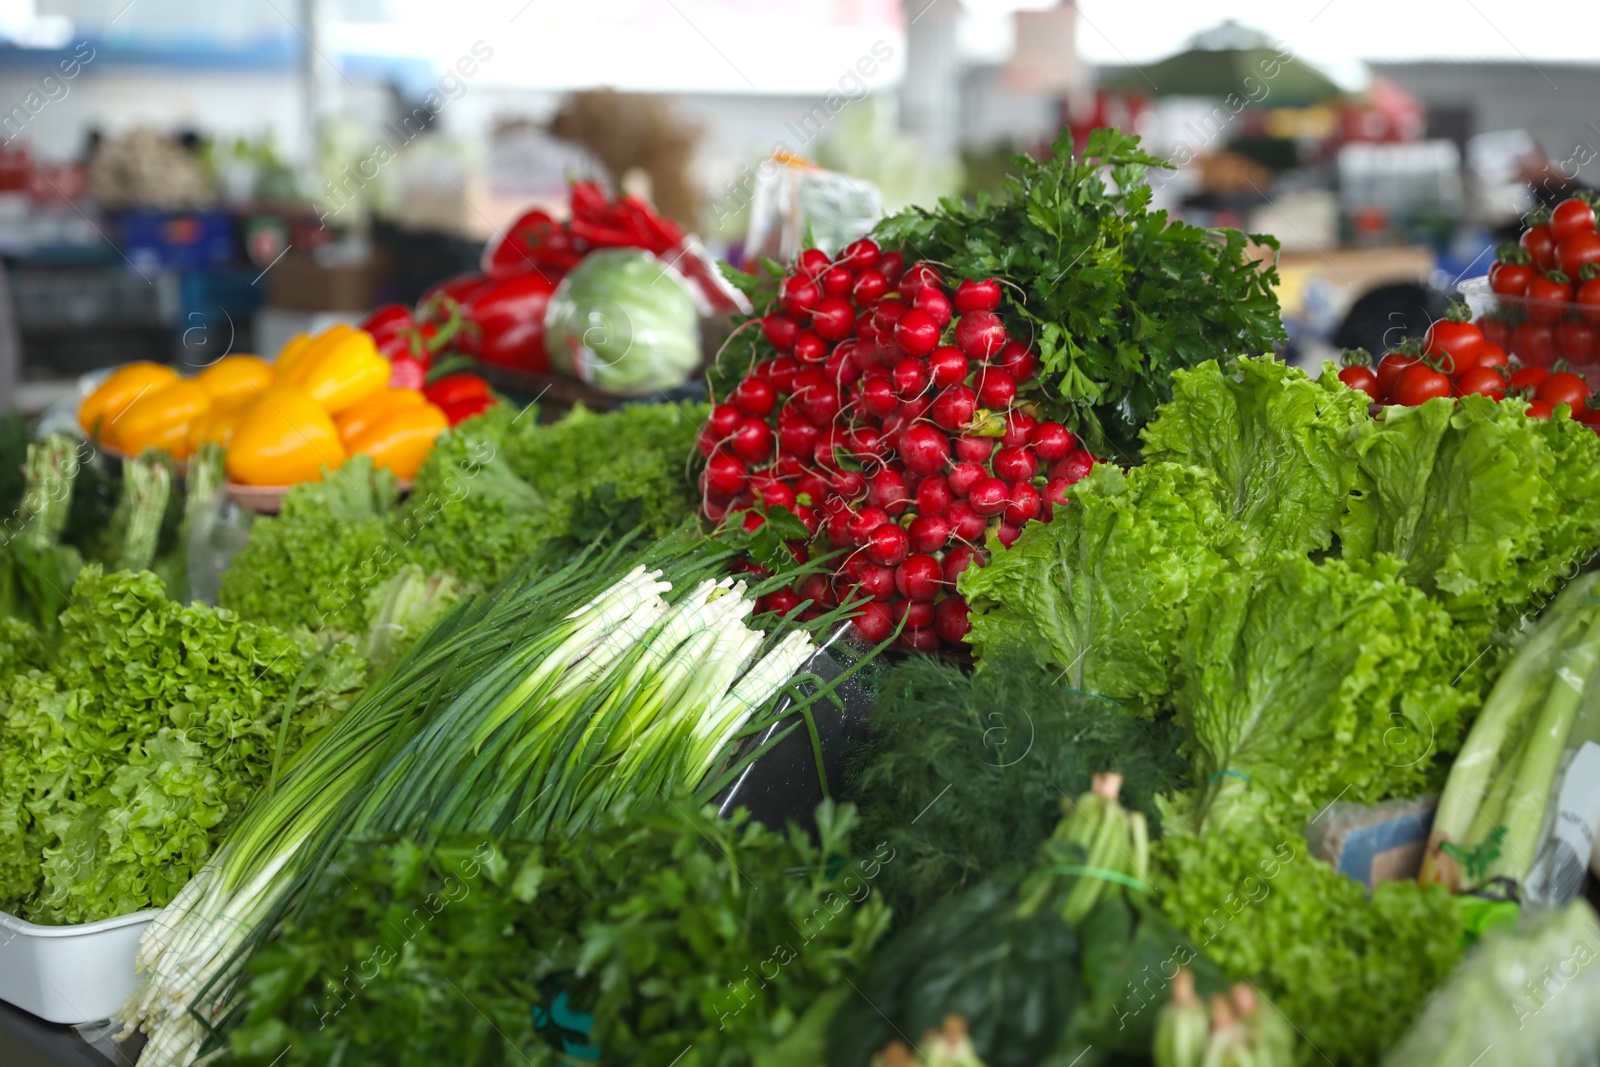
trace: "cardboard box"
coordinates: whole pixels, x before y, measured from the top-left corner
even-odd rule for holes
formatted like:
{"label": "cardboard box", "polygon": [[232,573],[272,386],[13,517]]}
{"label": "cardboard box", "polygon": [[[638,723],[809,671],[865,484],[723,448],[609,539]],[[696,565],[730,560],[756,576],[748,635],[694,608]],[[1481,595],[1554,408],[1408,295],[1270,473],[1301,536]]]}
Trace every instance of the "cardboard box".
{"label": "cardboard box", "polygon": [[325,266],[318,264],[310,254],[290,251],[268,269],[269,305],[278,308],[306,311],[365,312],[374,305],[375,264]]}

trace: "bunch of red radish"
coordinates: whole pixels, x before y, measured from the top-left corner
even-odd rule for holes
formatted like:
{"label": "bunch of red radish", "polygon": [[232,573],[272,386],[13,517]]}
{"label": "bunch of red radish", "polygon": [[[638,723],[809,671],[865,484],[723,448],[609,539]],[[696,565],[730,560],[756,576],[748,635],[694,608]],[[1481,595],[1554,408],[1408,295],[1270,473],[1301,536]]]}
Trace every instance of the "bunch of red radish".
{"label": "bunch of red radish", "polygon": [[759,527],[768,508],[783,507],[805,524],[810,543],[789,546],[799,555],[832,553],[832,575],[812,574],[795,587],[769,594],[757,610],[819,612],[843,603],[857,607],[854,624],[869,641],[883,641],[901,627],[899,642],[914,649],[961,648],[970,628],[966,603],[955,591],[956,578],[968,565],[983,565],[988,535],[1009,547],[1030,519],[1046,519],[1096,461],[1036,395],[1037,356],[1010,334],[1000,315],[1003,292],[995,279],[963,280],[952,289],[934,266],[919,262],[903,270],[903,256],[863,238],[832,258],[817,249],[804,251],[783,278],[759,328],[771,350],[715,408],[701,434],[703,513],[714,522],[743,510],[746,529]]}
{"label": "bunch of red radish", "polygon": [[1338,377],[1348,386],[1365,391],[1376,403],[1416,406],[1435,398],[1483,394],[1499,402],[1509,396],[1529,400],[1528,417],[1550,418],[1557,404],[1568,404],[1573,417],[1600,429],[1600,412],[1586,404],[1592,392],[1585,378],[1558,365],[1553,370],[1545,366],[1515,364],[1500,345],[1486,337],[1480,326],[1467,320],[1466,308],[1455,304],[1446,317],[1432,323],[1421,342],[1405,342],[1383,356],[1375,368],[1366,365],[1365,352],[1349,353]]}

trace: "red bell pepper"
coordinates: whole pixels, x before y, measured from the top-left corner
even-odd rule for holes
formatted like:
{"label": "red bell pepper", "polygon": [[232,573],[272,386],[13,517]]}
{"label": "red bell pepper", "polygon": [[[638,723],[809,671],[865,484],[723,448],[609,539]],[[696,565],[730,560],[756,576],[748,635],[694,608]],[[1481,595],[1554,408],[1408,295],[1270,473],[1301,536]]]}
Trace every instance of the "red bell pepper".
{"label": "red bell pepper", "polygon": [[542,265],[530,250],[545,240],[550,234],[559,232],[561,226],[543,210],[534,209],[525,213],[509,226],[502,236],[486,245],[481,260],[482,273],[491,279],[500,279],[539,269]]}
{"label": "red bell pepper", "polygon": [[438,322],[448,320],[451,306],[459,307],[466,304],[477,290],[489,284],[490,280],[480,273],[469,273],[455,276],[436,285],[423,294],[417,305],[416,318],[418,322]]}
{"label": "red bell pepper", "polygon": [[490,388],[488,382],[479,375],[467,373],[453,373],[445,376],[430,384],[423,390],[425,398],[432,403],[444,409],[467,400],[490,397]]}
{"label": "red bell pepper", "polygon": [[473,354],[485,363],[536,373],[548,373],[549,363],[544,344],[544,312],[556,285],[540,273],[529,273],[491,282],[474,292],[463,309],[466,319],[477,331]]}
{"label": "red bell pepper", "polygon": [[384,340],[403,328],[411,327],[415,325],[410,307],[397,303],[378,306],[363,319],[358,328],[372,335],[381,348]]}

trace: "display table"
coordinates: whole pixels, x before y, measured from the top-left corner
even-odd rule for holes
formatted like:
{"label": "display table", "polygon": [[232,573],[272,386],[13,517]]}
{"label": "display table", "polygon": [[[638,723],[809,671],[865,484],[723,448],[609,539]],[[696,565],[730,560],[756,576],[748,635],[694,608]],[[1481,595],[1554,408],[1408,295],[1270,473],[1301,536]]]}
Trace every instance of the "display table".
{"label": "display table", "polygon": [[119,1046],[111,1039],[114,1027],[73,1027],[50,1024],[9,1004],[0,1001],[0,1063],[8,1067],[107,1067],[112,1064],[122,1067],[133,1067],[144,1040],[143,1035],[136,1035],[127,1043]]}

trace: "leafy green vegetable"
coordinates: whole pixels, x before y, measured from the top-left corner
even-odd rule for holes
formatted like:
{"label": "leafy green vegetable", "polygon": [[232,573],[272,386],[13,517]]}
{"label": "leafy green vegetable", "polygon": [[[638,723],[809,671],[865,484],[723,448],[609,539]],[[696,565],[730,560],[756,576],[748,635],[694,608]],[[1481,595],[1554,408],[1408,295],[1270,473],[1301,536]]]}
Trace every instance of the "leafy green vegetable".
{"label": "leafy green vegetable", "polygon": [[1282,1010],[1300,1033],[1302,1062],[1350,1067],[1372,1064],[1398,1038],[1430,992],[1450,973],[1461,953],[1462,926],[1456,903],[1442,887],[1424,888],[1412,882],[1382,882],[1372,893],[1311,855],[1296,825],[1266,817],[1210,828],[1200,838],[1172,828],[1154,847],[1162,905],[1167,917],[1234,980],[1249,979]]}
{"label": "leafy green vegetable", "polygon": [[1171,659],[1184,623],[1185,604],[1206,591],[1246,545],[1218,506],[1214,479],[1204,470],[1160,462],[1124,472],[1103,464],[1074,488],[1070,505],[1058,506],[1052,523],[1031,523],[1010,549],[996,552],[987,566],[965,570],[958,585],[973,610],[971,644],[985,659],[1009,647],[1043,655],[1071,687],[1126,703],[1131,710],[1150,713],[1171,689]]}
{"label": "leafy green vegetable", "polygon": [[197,604],[182,608],[168,599],[154,574],[104,573],[92,564],[80,572],[62,621],[61,639],[46,663],[8,680],[0,701],[0,909],[48,924],[89,921],[166,904],[210,854],[221,833],[266,779],[275,758],[293,753],[303,739],[339,714],[363,680],[364,666],[347,645],[322,652],[279,631],[240,622],[231,614]]}
{"label": "leafy green vegetable", "polygon": [[1215,473],[1223,512],[1246,527],[1263,552],[1306,552],[1330,547],[1333,529],[1344,511],[1355,475],[1347,444],[1355,427],[1369,424],[1366,397],[1329,374],[1313,381],[1304,372],[1271,360],[1244,359],[1231,362],[1225,371],[1215,359],[1173,374],[1173,398],[1143,431],[1145,461],[1165,461],[1201,467]]}
{"label": "leafy green vegetable", "polygon": [[686,282],[663,262],[641,248],[614,248],[590,252],[563,280],[552,295],[545,316],[546,344],[552,368],[558,373],[618,396],[641,396],[681,386],[701,363],[698,308]]}
{"label": "leafy green vegetable", "polygon": [[597,1048],[600,1063],[730,1067],[764,1058],[785,1041],[802,1040],[839,997],[830,991],[861,974],[868,951],[887,926],[888,912],[872,890],[882,858],[851,859],[846,846],[853,815],[826,802],[818,812],[819,846],[795,828],[782,835],[736,817],[723,820],[686,802],[612,815],[588,832],[538,843],[460,838],[427,849],[405,841],[358,849],[330,877],[331,902],[313,928],[290,927],[251,964],[250,1017],[231,1039],[236,1062],[243,1064],[437,1065],[550,1064],[563,1044],[576,1059]]}
{"label": "leafy green vegetable", "polygon": [[[1265,351],[1285,340],[1275,292],[1276,271],[1247,258],[1247,236],[1235,230],[1212,231],[1168,219],[1164,211],[1150,211],[1152,191],[1144,179],[1146,168],[1170,165],[1138,149],[1139,138],[1102,128],[1090,134],[1082,157],[1075,157],[1069,132],[1052,144],[1052,160],[1017,159],[1019,174],[1007,179],[1007,196],[996,203],[981,195],[973,207],[948,199],[934,211],[914,209],[884,221],[875,234],[884,245],[905,248],[908,259],[933,259],[950,277],[1001,277],[1022,287],[1013,332],[1033,339],[1041,356],[1042,376],[1055,393],[1075,406],[1079,428],[1099,455],[1136,453],[1138,431],[1170,393],[1171,373],[1227,353]],[[1277,248],[1271,235],[1251,235],[1249,241]]]}
{"label": "leafy green vegetable", "polygon": [[1486,397],[1464,397],[1459,400],[1437,399],[1415,408],[1388,408],[1382,421],[1359,426],[1353,447],[1358,489],[1338,530],[1346,558],[1368,558],[1383,552],[1402,559],[1405,578],[1441,600],[1457,619],[1489,626],[1505,624],[1539,595],[1547,594],[1600,544],[1600,443],[1587,427],[1568,418],[1530,419],[1519,401],[1497,403]]}
{"label": "leafy green vegetable", "polygon": [[1450,619],[1439,606],[1398,578],[1399,563],[1390,559],[1372,565],[1288,558],[1262,578],[1241,571],[1219,575],[1206,595],[1198,600],[1178,651],[1182,685],[1175,696],[1178,722],[1190,734],[1184,749],[1205,792],[1193,816],[1204,821],[1218,796],[1236,794],[1242,781],[1282,810],[1305,814],[1337,798],[1360,802],[1421,792],[1437,752],[1453,750],[1462,728],[1462,712],[1476,697],[1450,686],[1457,669],[1451,658]]}
{"label": "leafy green vegetable", "polygon": [[873,740],[852,753],[848,795],[860,808],[865,839],[888,841],[896,860],[885,867],[881,887],[901,925],[941,899],[1003,866],[1027,863],[1060,819],[1060,800],[1087,791],[1093,773],[1116,770],[1125,776],[1123,804],[1155,820],[1154,796],[1177,786],[1185,773],[1170,718],[1151,723],[1118,713],[1105,700],[1066,692],[1035,663],[1002,655],[973,673],[931,658],[917,657],[896,666],[885,679],[869,722]]}

